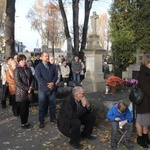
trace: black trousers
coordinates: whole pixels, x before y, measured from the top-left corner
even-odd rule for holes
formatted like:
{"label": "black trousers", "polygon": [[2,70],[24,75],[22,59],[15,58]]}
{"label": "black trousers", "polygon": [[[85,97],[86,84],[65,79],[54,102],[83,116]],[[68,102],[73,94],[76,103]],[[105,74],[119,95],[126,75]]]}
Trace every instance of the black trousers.
{"label": "black trousers", "polygon": [[10,100],[12,108],[13,114],[14,116],[18,116],[19,114],[19,109],[18,104],[15,100],[15,93],[14,95],[10,95]]}
{"label": "black trousers", "polygon": [[[85,137],[91,134],[93,130],[93,128],[95,121],[96,117],[95,116],[92,112],[88,112],[86,113],[81,117],[78,119],[71,119],[69,125],[70,125],[71,141],[72,139],[75,143],[79,143],[82,135],[83,136]],[[83,130],[81,134],[80,129],[81,125],[84,125],[84,129]]]}
{"label": "black trousers", "polygon": [[63,85],[66,81],[68,87],[69,85],[69,78],[62,78],[63,80]]}
{"label": "black trousers", "polygon": [[20,110],[19,109],[20,113],[21,124],[25,124],[28,123],[29,111],[29,109],[30,101],[27,100],[23,102],[19,102],[19,106]]}
{"label": "black trousers", "polygon": [[[9,97],[9,92],[7,84],[3,85],[2,86],[2,95],[1,104],[4,109],[6,106],[6,97],[10,98]],[[10,102],[9,102],[10,104],[12,103]]]}

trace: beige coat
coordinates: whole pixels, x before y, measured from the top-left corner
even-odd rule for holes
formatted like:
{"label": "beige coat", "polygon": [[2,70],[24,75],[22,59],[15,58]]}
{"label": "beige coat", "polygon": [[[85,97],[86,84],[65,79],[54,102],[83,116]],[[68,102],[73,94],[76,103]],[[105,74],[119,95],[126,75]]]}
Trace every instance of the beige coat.
{"label": "beige coat", "polygon": [[67,64],[66,68],[65,66],[61,66],[61,70],[62,78],[69,78],[70,70],[69,66]]}

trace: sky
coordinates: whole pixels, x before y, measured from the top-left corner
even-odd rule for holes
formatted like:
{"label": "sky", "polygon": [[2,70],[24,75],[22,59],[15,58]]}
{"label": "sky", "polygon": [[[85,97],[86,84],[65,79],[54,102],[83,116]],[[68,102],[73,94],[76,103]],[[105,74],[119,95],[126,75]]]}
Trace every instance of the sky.
{"label": "sky", "polygon": [[[42,45],[40,37],[37,31],[33,31],[35,30],[31,29],[31,25],[29,21],[30,20],[27,20],[26,16],[30,8],[31,9],[33,7],[35,0],[16,0],[16,6],[15,23],[15,39],[23,43],[26,47],[25,49],[31,51],[33,51],[34,48],[41,48]],[[112,0],[101,0],[98,2],[94,2],[91,11],[91,16],[94,10],[95,11],[98,15],[104,12],[107,13],[110,7]],[[70,12],[70,10],[68,10],[67,19],[68,17],[68,22],[72,22],[72,14],[68,12]],[[83,18],[82,15],[79,16],[80,20],[80,24],[81,23],[83,22]],[[81,9],[80,14],[84,14],[83,13],[82,10]],[[66,45],[62,46],[65,47],[66,47]]]}

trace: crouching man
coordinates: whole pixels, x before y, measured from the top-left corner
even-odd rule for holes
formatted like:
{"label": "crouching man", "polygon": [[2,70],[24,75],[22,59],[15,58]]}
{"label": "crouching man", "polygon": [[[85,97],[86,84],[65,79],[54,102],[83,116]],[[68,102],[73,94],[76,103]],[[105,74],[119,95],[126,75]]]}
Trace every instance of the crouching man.
{"label": "crouching man", "polygon": [[[83,147],[80,144],[81,137],[82,138],[84,138],[92,140],[96,138],[95,137],[91,135],[96,117],[95,116],[91,111],[90,105],[85,96],[83,88],[79,86],[77,86],[73,88],[72,92],[66,99],[64,103],[63,103],[58,116],[58,129],[59,129],[61,133],[70,138],[69,144],[75,148],[79,149]],[[82,124],[84,127],[83,131],[81,133],[80,130]]]}

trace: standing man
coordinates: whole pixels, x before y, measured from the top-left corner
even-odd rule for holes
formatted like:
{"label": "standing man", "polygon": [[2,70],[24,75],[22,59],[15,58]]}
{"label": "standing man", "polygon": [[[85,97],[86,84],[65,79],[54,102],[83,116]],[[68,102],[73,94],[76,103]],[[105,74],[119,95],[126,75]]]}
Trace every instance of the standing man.
{"label": "standing man", "polygon": [[74,87],[76,86],[76,82],[77,80],[79,85],[80,83],[80,73],[82,69],[81,62],[80,64],[79,59],[77,55],[74,59],[74,61],[72,63],[72,67],[73,81]]}
{"label": "standing man", "polygon": [[44,123],[46,115],[46,109],[48,104],[49,104],[50,112],[50,122],[54,123],[58,122],[56,120],[56,108],[55,103],[56,97],[55,82],[57,81],[58,77],[57,70],[55,65],[49,63],[49,56],[48,52],[44,51],[43,53],[42,51],[41,57],[42,63],[40,63],[36,66],[35,71],[35,76],[38,82],[38,91],[39,109],[39,119],[40,125],[39,123],[39,128],[44,128],[45,124]]}
{"label": "standing man", "polygon": [[41,62],[39,53],[36,57],[36,59],[34,61],[33,66],[34,68]]}

